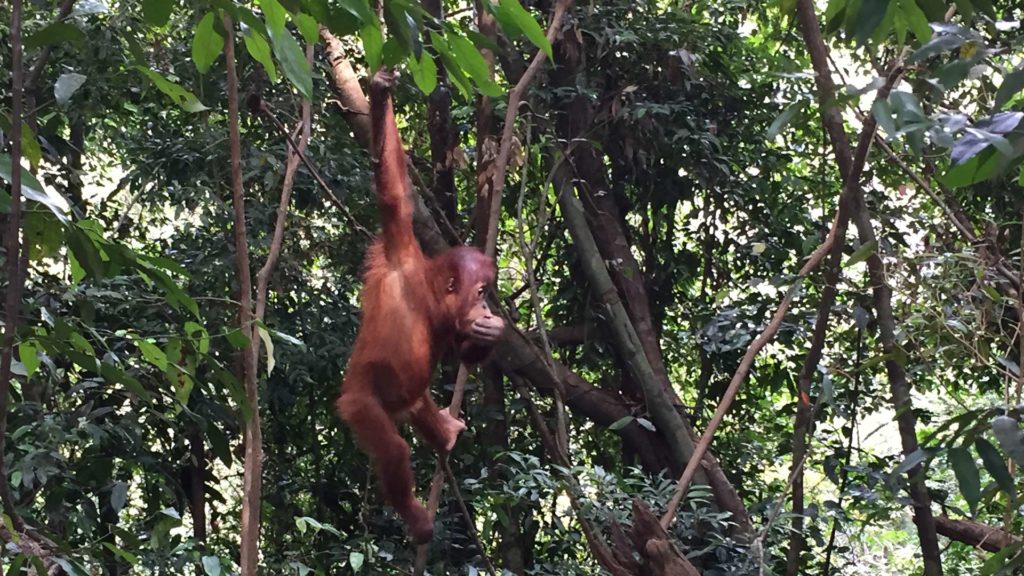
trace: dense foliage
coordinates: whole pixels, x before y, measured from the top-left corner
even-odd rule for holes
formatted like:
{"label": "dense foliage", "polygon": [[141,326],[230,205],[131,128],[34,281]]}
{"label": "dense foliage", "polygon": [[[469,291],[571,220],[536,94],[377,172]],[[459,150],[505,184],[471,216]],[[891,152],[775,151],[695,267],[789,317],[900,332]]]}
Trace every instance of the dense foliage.
{"label": "dense foliage", "polygon": [[[259,565],[265,574],[410,574],[416,555],[393,511],[383,506],[369,464],[333,410],[358,323],[362,262],[377,223],[363,90],[373,69],[397,65],[403,74],[395,99],[417,201],[416,230],[427,252],[446,242],[485,242],[489,191],[499,192],[497,303],[515,326],[490,362],[469,374],[462,414],[468,424],[449,460],[459,490],[444,489],[426,569],[432,574],[485,572],[488,563],[515,574],[637,574],[631,562],[651,561],[625,535],[640,522],[634,498],[661,515],[716,408],[728,407],[706,459],[669,526],[668,538],[699,574],[935,574],[934,561],[947,573],[1010,574],[1024,566],[1020,490],[1024,453],[1024,334],[1024,9],[1015,2],[968,0],[623,1],[591,3],[320,0],[65,0],[28,2],[1,15],[0,220],[3,230],[4,358],[0,364],[1,562],[5,574],[245,574],[242,516],[249,426],[260,425]],[[229,103],[238,102],[245,236],[235,238]],[[420,496],[425,499],[438,456],[416,441],[413,456]],[[436,376],[435,397],[446,406],[456,386],[457,365],[446,360]],[[254,294],[256,321],[239,325],[242,290]],[[260,353],[249,390],[243,350]],[[522,80],[522,102],[508,114],[508,95]],[[233,95],[225,71],[229,63],[239,73],[239,93]],[[568,3],[568,12],[546,39],[546,23]],[[731,406],[730,382],[750,370]],[[254,290],[238,274],[239,262],[252,271]],[[22,49],[24,75],[8,74]],[[746,368],[747,347],[764,345]],[[526,70],[538,53],[538,77]]]}

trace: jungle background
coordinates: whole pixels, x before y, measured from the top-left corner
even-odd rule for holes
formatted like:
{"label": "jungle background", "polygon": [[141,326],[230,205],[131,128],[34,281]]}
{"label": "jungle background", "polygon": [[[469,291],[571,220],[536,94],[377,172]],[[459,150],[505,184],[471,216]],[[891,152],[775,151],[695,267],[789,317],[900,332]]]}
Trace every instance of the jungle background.
{"label": "jungle background", "polygon": [[[0,358],[0,561],[4,574],[532,574],[1011,574],[1024,565],[1021,506],[1024,274],[1024,7],[1010,0],[941,0],[477,0],[257,0],[5,0],[0,15],[3,340]],[[380,497],[368,462],[332,410],[358,324],[362,261],[378,222],[370,175],[366,81],[382,65],[402,70],[394,98],[414,189],[416,234],[427,253],[469,242],[496,254],[500,275],[492,301],[512,325],[486,365],[466,371],[447,359],[435,374],[434,397],[444,407],[454,400],[468,424],[449,459],[450,482],[427,446],[412,444],[419,496],[440,495],[434,543],[417,551]]]}

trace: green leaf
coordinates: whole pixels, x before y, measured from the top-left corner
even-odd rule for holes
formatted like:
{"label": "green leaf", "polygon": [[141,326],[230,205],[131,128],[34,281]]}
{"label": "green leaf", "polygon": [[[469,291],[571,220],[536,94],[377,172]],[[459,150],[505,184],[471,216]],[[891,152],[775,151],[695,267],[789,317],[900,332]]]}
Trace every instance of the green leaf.
{"label": "green leaf", "polygon": [[142,10],[144,20],[151,25],[157,27],[162,27],[167,24],[174,7],[174,0],[142,0]]}
{"label": "green leaf", "polygon": [[949,450],[948,457],[951,466],[957,479],[960,491],[970,507],[972,514],[976,512],[977,505],[981,497],[980,474],[974,459],[968,448],[960,447],[954,447]]}
{"label": "green leaf", "polygon": [[300,12],[292,18],[304,40],[307,44],[317,44],[319,36],[319,25],[316,19],[309,15]]}
{"label": "green leaf", "polygon": [[192,341],[192,346],[202,354],[206,354],[209,350],[210,340],[208,331],[202,326],[192,321],[187,321],[184,325],[185,333],[192,339],[197,341]]}
{"label": "green leaf", "polygon": [[[901,15],[898,9],[898,5],[897,0],[888,0],[884,15],[880,23],[869,36],[869,40],[872,45],[878,45],[884,43],[887,39],[888,35],[893,31],[898,15]],[[897,30],[901,37],[900,42],[902,46],[906,30]]]}
{"label": "green leaf", "polygon": [[994,106],[994,110],[1000,110],[1016,95],[1024,88],[1024,67],[1020,67],[1005,76],[1002,83],[997,91]]}
{"label": "green leaf", "polygon": [[183,305],[194,317],[199,318],[198,306],[193,298],[186,294],[177,281],[169,276],[164,270],[140,262],[140,268],[153,278],[162,289],[164,291],[167,302],[177,309]]}
{"label": "green leaf", "polygon": [[360,36],[363,42],[365,57],[371,73],[375,73],[381,66],[383,59],[383,48],[384,42],[381,29],[375,20],[360,29]]}
{"label": "green leaf", "polygon": [[843,268],[849,268],[867,259],[876,251],[877,245],[876,241],[872,240],[863,244],[854,251],[849,257]]}
{"label": "green leaf", "polygon": [[87,572],[78,570],[72,563],[65,558],[56,556],[50,558],[53,563],[60,567],[62,571],[70,576],[86,576]]}
{"label": "green leaf", "polygon": [[244,334],[240,329],[235,328],[226,332],[225,335],[229,343],[237,350],[239,350],[250,344],[249,337]]}
{"label": "green leaf", "polygon": [[202,565],[207,576],[220,576],[222,569],[219,557],[215,556],[202,556]]}
{"label": "green leaf", "polygon": [[358,551],[350,552],[349,559],[349,563],[354,572],[359,572],[363,566],[365,558],[364,554]]}
{"label": "green leaf", "polygon": [[22,151],[22,157],[28,160],[30,167],[34,169],[37,168],[42,159],[42,150],[35,132],[26,122],[23,122],[21,135]]}
{"label": "green leaf", "polygon": [[49,573],[40,556],[34,555],[30,557],[30,561],[37,574],[45,574]]}
{"label": "green leaf", "polygon": [[[367,25],[377,23],[377,19],[375,14],[371,9],[368,0],[341,0],[339,3],[342,8],[353,15],[359,18],[360,22]],[[379,31],[379,24],[377,25]]]}
{"label": "green leaf", "polygon": [[52,213],[39,210],[34,210],[25,214],[25,222],[23,230],[25,241],[29,248],[29,260],[38,261],[44,258],[54,258],[60,256],[60,249],[63,245],[63,234],[65,230],[57,219]]}
{"label": "green leaf", "polygon": [[189,112],[199,112],[209,110],[191,92],[175,83],[168,80],[159,73],[143,66],[134,66],[138,70],[153,82],[159,90],[172,99],[172,101],[183,109]]}
{"label": "green leaf", "polygon": [[207,426],[206,432],[209,443],[214,455],[222,461],[226,466],[230,466],[233,460],[229,442],[225,434],[218,426]]}
{"label": "green leaf", "polygon": [[200,21],[196,28],[192,44],[192,58],[198,71],[203,75],[207,72],[223,50],[224,46],[224,39],[215,28],[215,16],[213,12],[208,12]]}
{"label": "green leaf", "polygon": [[471,82],[446,43],[437,44],[432,41],[432,45],[440,56],[445,67],[450,82],[454,85],[461,95],[468,98],[472,92],[472,87]]}
{"label": "green leaf", "polygon": [[410,55],[408,62],[408,66],[412,74],[414,82],[424,95],[430,95],[436,89],[437,83],[437,68],[431,55],[424,51],[418,61],[415,55]]}
{"label": "green leaf", "polygon": [[86,38],[85,34],[80,28],[69,22],[56,22],[46,26],[27,37],[24,43],[24,50],[34,50],[45,46],[58,44],[62,42],[70,42],[74,44],[79,44]]}
{"label": "green leaf", "polygon": [[924,112],[919,101],[915,95],[909,92],[899,90],[895,90],[891,92],[888,100],[891,108],[893,110],[901,124],[908,124],[927,121],[927,117]]}
{"label": "green leaf", "polygon": [[900,4],[900,8],[913,34],[922,45],[927,43],[932,38],[932,31],[927,17],[923,11],[914,0],[901,0]]}
{"label": "green leaf", "polygon": [[21,342],[18,347],[19,359],[25,368],[26,373],[26,377],[31,377],[39,367],[41,362],[38,356],[38,347],[32,342]]}
{"label": "green leaf", "polygon": [[65,107],[68,105],[72,96],[86,81],[87,77],[83,75],[75,73],[65,73],[60,76],[55,83],[54,88],[54,94],[58,105]]}
{"label": "green leaf", "polygon": [[106,381],[123,385],[128,391],[147,402],[151,400],[149,392],[134,378],[126,374],[119,368],[106,362],[101,362],[100,367],[100,373]]}
{"label": "green leaf", "polygon": [[115,513],[119,513],[124,507],[127,502],[128,485],[124,482],[118,481],[114,483],[111,489],[110,504]]}
{"label": "green leaf", "polygon": [[1000,156],[996,149],[988,148],[962,164],[955,166],[938,178],[942,183],[951,188],[959,188],[969,186],[986,180],[994,174],[998,166]]}
{"label": "green leaf", "polygon": [[78,332],[71,332],[69,339],[71,344],[74,349],[83,354],[94,357],[96,356],[95,350],[91,343],[81,334]]}
{"label": "green leaf", "polygon": [[278,0],[259,0],[259,4],[264,14],[268,27],[269,32],[282,32],[285,30],[286,18],[286,12]]}
{"label": "green leaf", "polygon": [[168,360],[165,352],[154,344],[141,338],[132,339],[145,359],[154,366],[163,371],[167,369],[168,365]]}
{"label": "green leaf", "polygon": [[89,236],[80,228],[76,226],[68,229],[66,233],[66,239],[70,248],[79,264],[88,275],[96,279],[103,279],[106,275],[106,267],[99,250]]}
{"label": "green leaf", "polygon": [[824,17],[825,30],[828,34],[832,34],[836,32],[844,19],[846,11],[849,9],[849,2],[846,0],[829,0],[825,10]]}
{"label": "green leaf", "polygon": [[100,543],[114,554],[132,565],[138,564],[138,558],[137,556],[114,545],[109,542],[105,541]]}
{"label": "green leaf", "polygon": [[[335,35],[339,37],[346,37],[358,32],[363,23],[361,19],[350,10],[344,7],[344,1],[341,7],[326,7],[326,2],[324,2],[325,10],[321,14],[319,10],[313,14],[321,24],[325,26]],[[318,5],[321,0],[310,0],[310,6]]]}
{"label": "green leaf", "polygon": [[975,446],[982,460],[984,466],[1000,488],[1009,496],[1011,501],[1016,501],[1016,496],[1015,485],[1012,477],[1009,472],[1005,463],[995,446],[985,439],[980,437],[975,439]]}
{"label": "green leaf", "polygon": [[242,28],[242,34],[245,45],[248,52],[254,59],[262,65],[272,83],[277,83],[277,70],[271,54],[270,46],[260,32],[247,26]]}
{"label": "green leaf", "polygon": [[878,125],[884,132],[887,139],[891,139],[896,135],[897,131],[891,108],[886,100],[876,99],[872,106],[872,113]]}
{"label": "green leaf", "polygon": [[1005,156],[1011,158],[1016,155],[1015,151],[1004,135],[1012,132],[1024,117],[1024,112],[1000,112],[992,117],[977,122],[974,127],[967,128],[967,133],[954,144],[950,158],[954,165],[962,164],[991,145],[998,150]]}
{"label": "green leaf", "polygon": [[625,416],[617,420],[608,426],[608,430],[612,431],[616,431],[623,428],[635,419],[630,414],[629,416]]}
{"label": "green leaf", "polygon": [[767,139],[773,139],[780,134],[783,129],[792,121],[795,116],[807,106],[807,102],[804,100],[793,103],[786,107],[775,119],[769,127],[765,135]]}
{"label": "green leaf", "polygon": [[909,23],[905,14],[900,4],[907,0],[902,0],[902,2],[898,1],[890,4],[890,10],[892,13],[892,27],[895,33],[897,40],[899,46],[906,46],[906,41],[907,33],[909,29]]}
{"label": "green leaf", "polygon": [[[5,513],[0,513],[0,520],[8,532],[8,533],[12,535],[12,539],[16,544],[20,539],[20,532],[15,529],[11,518]],[[45,571],[40,573],[46,573]]]}
{"label": "green leaf", "polygon": [[[486,61],[471,41],[464,36],[454,32],[448,34],[445,39],[458,67],[466,72],[471,77],[481,93],[488,96],[498,97],[504,93],[490,77],[490,71]],[[445,43],[438,34],[432,31],[431,36],[432,42],[435,46]]]}
{"label": "green leaf", "polygon": [[422,46],[420,40],[420,33],[416,23],[405,9],[404,5],[400,2],[385,2],[383,13],[385,24],[390,35],[389,42],[394,44],[395,55],[394,62],[404,60],[405,55],[411,52],[417,58],[422,57]]}
{"label": "green leaf", "polygon": [[648,430],[652,432],[656,432],[657,431],[653,423],[648,420],[644,418],[637,418],[636,420],[639,425]]}
{"label": "green leaf", "polygon": [[990,0],[973,0],[974,5],[980,10],[988,16],[994,20],[997,19],[994,6]]}
{"label": "green leaf", "polygon": [[99,364],[95,356],[82,353],[77,350],[65,350],[64,353],[73,363],[89,371],[99,371]]}
{"label": "green leaf", "polygon": [[271,27],[269,34],[274,53],[281,65],[285,75],[302,96],[308,100],[312,99],[313,86],[310,66],[301,47],[289,31],[283,29],[278,31]]}
{"label": "green leaf", "polygon": [[864,0],[857,15],[855,30],[854,34],[859,44],[864,44],[865,42],[879,26],[883,21],[889,9],[890,0]]}
{"label": "green leaf", "polygon": [[392,68],[397,67],[405,58],[408,51],[404,49],[399,38],[392,35],[385,42],[382,51],[382,66]]}
{"label": "green leaf", "polygon": [[530,40],[532,44],[544,52],[549,59],[553,59],[552,48],[543,29],[528,11],[522,7],[518,0],[500,0],[498,4],[494,6],[495,11],[503,15],[499,22],[510,22]]}
{"label": "green leaf", "polygon": [[[22,568],[28,558],[23,554],[19,554],[12,559],[7,575],[8,576],[20,576],[22,573]],[[12,540],[16,544],[18,539],[16,535],[18,532],[12,532],[10,528],[8,528],[8,533],[12,534]]]}
{"label": "green leaf", "polygon": [[957,59],[943,66],[935,73],[934,78],[938,85],[947,90],[954,88],[967,77],[974,64],[974,60]]}

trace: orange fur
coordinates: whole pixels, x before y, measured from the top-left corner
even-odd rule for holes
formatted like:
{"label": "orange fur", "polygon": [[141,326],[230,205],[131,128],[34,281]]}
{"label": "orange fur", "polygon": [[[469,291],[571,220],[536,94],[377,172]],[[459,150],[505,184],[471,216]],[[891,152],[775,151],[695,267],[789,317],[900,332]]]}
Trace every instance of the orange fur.
{"label": "orange fur", "polygon": [[405,520],[414,541],[421,543],[431,540],[434,522],[414,496],[408,445],[399,433],[396,422],[408,420],[420,435],[438,451],[445,451],[457,433],[432,400],[429,389],[432,370],[443,354],[453,349],[465,362],[481,361],[493,345],[493,340],[474,337],[473,325],[482,319],[503,327],[501,320],[492,316],[480,293],[482,286],[494,282],[494,261],[473,248],[455,247],[433,258],[426,258],[415,239],[412,227],[411,187],[407,175],[404,153],[395,123],[389,90],[395,79],[393,73],[381,71],[371,81],[370,101],[375,183],[381,220],[381,234],[367,252],[362,299],[363,317],[337,402],[338,413],[353,432],[359,446],[373,458],[385,498]]}

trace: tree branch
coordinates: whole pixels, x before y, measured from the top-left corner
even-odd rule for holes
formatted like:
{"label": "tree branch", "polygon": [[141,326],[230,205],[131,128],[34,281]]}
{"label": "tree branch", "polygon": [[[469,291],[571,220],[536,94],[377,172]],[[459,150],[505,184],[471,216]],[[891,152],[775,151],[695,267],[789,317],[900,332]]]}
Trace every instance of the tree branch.
{"label": "tree branch", "polygon": [[765,329],[749,345],[706,429],[700,439],[691,458],[678,482],[674,493],[660,522],[661,526],[666,529],[674,518],[677,510],[696,472],[701,459],[707,451],[715,432],[735,398],[742,383],[745,379],[757,354],[776,334],[805,277],[814,269],[831,249],[834,244],[839,221],[837,217],[825,241],[815,249],[798,273],[794,282],[779,305]]}
{"label": "tree branch", "polygon": [[[913,412],[909,386],[904,368],[896,358],[897,344],[895,334],[895,321],[891,304],[891,289],[887,283],[884,264],[878,252],[878,243],[862,191],[859,186],[851,199],[851,219],[856,226],[861,244],[874,244],[877,250],[868,257],[867,262],[882,349],[904,454],[910,454],[918,449],[916,434],[916,418]],[[822,120],[831,139],[840,173],[845,182],[855,172],[854,161],[839,109],[835,104],[835,90],[828,62],[828,51],[821,34],[819,21],[812,0],[797,0],[796,12],[814,69]],[[917,465],[907,471],[909,490],[923,556],[925,576],[938,576],[942,574],[941,557],[929,495],[921,466]]]}
{"label": "tree branch", "polygon": [[1007,547],[1020,542],[1020,538],[1009,532],[968,519],[952,519],[947,516],[940,515],[935,517],[937,532],[950,539],[960,542],[991,552],[997,552]]}
{"label": "tree branch", "polygon": [[[547,58],[543,51],[538,50],[530,65],[510,92],[498,155],[494,165],[490,183],[491,191],[489,202],[488,232],[485,244],[485,253],[492,255],[496,252],[498,223],[500,214],[501,200],[505,184],[505,178],[513,144],[515,123],[520,102],[525,92]],[[557,0],[546,35],[549,42],[553,45],[565,13],[573,5],[573,0]]]}
{"label": "tree branch", "polygon": [[[280,198],[267,259],[256,275],[256,293],[255,318],[260,321],[264,319],[267,300],[269,279],[277,263],[280,256],[295,176],[309,141],[311,129],[311,102],[300,95],[301,105],[301,136],[296,146],[289,145]],[[311,67],[313,62],[314,48],[313,44],[307,44],[305,51],[307,62]],[[254,355],[258,358],[260,351],[260,339],[256,339]]]}
{"label": "tree branch", "polygon": [[339,100],[338,105],[341,113],[348,123],[352,130],[355,138],[362,147],[368,149],[370,144],[370,131],[369,104],[347,57],[341,41],[322,25],[319,30],[321,38],[325,41],[325,50],[331,70],[331,85]]}
{"label": "tree branch", "polygon": [[[812,424],[813,412],[810,402],[810,386],[821,357],[827,334],[831,311],[836,299],[841,272],[842,254],[845,246],[851,203],[860,190],[860,182],[867,157],[876,133],[877,124],[873,115],[868,115],[864,121],[851,167],[851,171],[844,180],[844,186],[838,203],[833,230],[834,239],[830,251],[829,261],[824,273],[824,285],[811,343],[798,377],[798,394],[795,420],[791,474],[793,478],[792,488],[793,514],[790,544],[787,554],[787,575],[794,576],[799,572],[800,564],[799,559],[804,545],[803,526],[803,478],[802,467],[806,457],[807,447],[806,437]],[[893,66],[886,81],[876,94],[875,102],[887,100],[892,89],[902,76],[902,67]]]}
{"label": "tree branch", "polygon": [[259,403],[257,381],[257,338],[253,316],[252,286],[246,229],[240,140],[238,82],[235,66],[234,37],[233,21],[226,12],[221,15],[226,35],[224,48],[227,77],[228,117],[232,201],[234,216],[235,265],[239,284],[239,326],[242,333],[250,339],[250,343],[242,348],[242,378],[248,412],[244,425],[244,438],[245,446],[241,527],[240,572],[242,576],[257,576],[259,552],[262,463],[262,434],[260,426]]}

